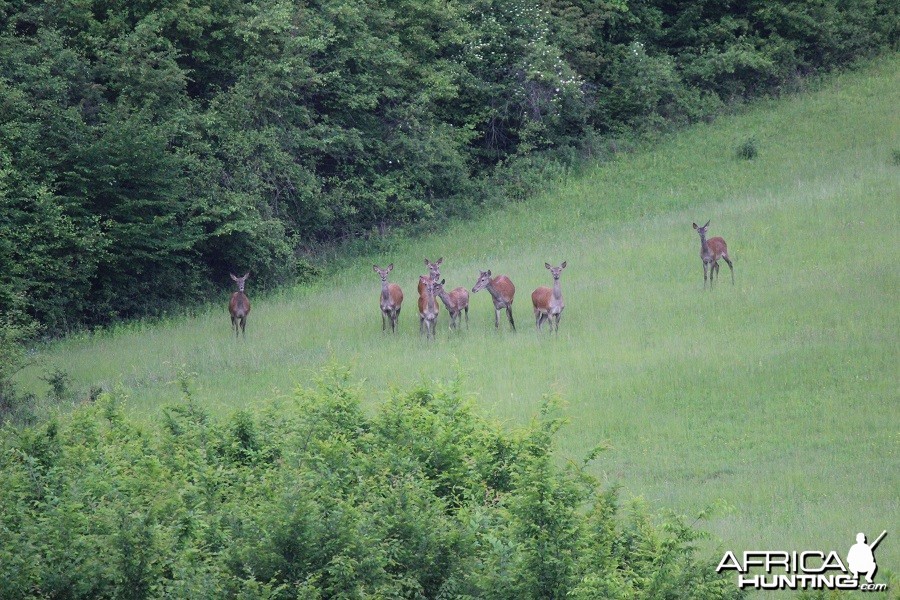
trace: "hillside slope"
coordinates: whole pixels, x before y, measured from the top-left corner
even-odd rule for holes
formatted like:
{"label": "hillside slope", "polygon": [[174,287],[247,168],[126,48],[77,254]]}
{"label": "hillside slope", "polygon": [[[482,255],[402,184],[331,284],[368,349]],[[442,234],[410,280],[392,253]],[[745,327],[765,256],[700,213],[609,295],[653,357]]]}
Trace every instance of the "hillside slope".
{"label": "hillside slope", "polygon": [[[80,390],[94,384],[128,393],[132,412],[151,415],[178,395],[178,372],[189,372],[195,397],[225,411],[289,390],[331,359],[351,366],[376,404],[390,385],[459,375],[488,411],[505,421],[529,420],[544,393],[558,393],[566,402],[571,424],[563,432],[562,446],[576,458],[604,439],[613,447],[594,466],[610,481],[657,504],[690,513],[721,499],[735,509],[709,524],[725,548],[834,549],[845,552],[857,531],[878,532],[900,522],[900,411],[900,339],[897,327],[900,314],[900,116],[900,57],[895,55],[834,79],[821,90],[758,105],[746,113],[685,131],[656,148],[597,168],[548,195],[472,223],[458,223],[439,235],[402,243],[312,287],[298,288],[268,299],[254,299],[251,275],[247,290],[254,302],[244,341],[230,337],[226,290],[221,305],[195,317],[154,326],[134,325],[105,334],[64,340],[45,351],[46,364],[66,370]],[[470,330],[450,335],[443,309],[436,343],[419,340],[414,287],[424,259],[443,256],[447,285],[472,287],[480,269],[509,275],[518,288],[514,309],[519,332],[494,332],[491,300],[485,292],[471,295]],[[565,261],[561,287],[567,304],[558,338],[535,333],[529,292],[551,280],[543,264]],[[727,267],[715,291],[703,290],[698,238],[690,223],[711,220],[710,235],[723,235],[735,260],[735,287],[729,283]],[[391,263],[406,296],[397,336],[382,335],[378,303],[379,281],[371,266]],[[879,564],[885,572],[900,568],[900,543],[880,547]],[[749,162],[734,157],[737,145],[752,135],[757,141],[759,157]],[[23,383],[44,393],[36,372],[28,372]]]}

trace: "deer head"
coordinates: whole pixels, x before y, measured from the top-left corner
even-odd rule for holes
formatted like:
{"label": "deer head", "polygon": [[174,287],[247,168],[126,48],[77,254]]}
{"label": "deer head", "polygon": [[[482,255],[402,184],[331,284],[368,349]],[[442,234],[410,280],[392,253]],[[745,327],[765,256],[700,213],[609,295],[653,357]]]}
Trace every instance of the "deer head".
{"label": "deer head", "polygon": [[545,267],[550,271],[554,281],[559,280],[562,270],[566,268],[568,262],[564,261],[559,267],[552,267],[550,264],[545,262]]}
{"label": "deer head", "polygon": [[243,293],[245,289],[245,283],[249,275],[248,271],[244,276],[240,277],[235,276],[235,275],[230,273],[231,279],[236,282],[238,291]]}
{"label": "deer head", "polygon": [[478,279],[472,290],[473,294],[485,288],[491,283],[491,271],[490,270],[486,271],[481,271]]}

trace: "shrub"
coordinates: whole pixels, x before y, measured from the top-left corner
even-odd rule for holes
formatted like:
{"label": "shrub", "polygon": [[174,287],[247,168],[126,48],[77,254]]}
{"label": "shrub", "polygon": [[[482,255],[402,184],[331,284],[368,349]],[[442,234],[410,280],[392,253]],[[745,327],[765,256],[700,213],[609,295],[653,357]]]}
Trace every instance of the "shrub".
{"label": "shrub", "polygon": [[737,147],[736,154],[737,158],[745,160],[752,160],[758,155],[758,145],[755,137],[752,136],[748,138]]}
{"label": "shrub", "polygon": [[561,424],[548,400],[541,417],[525,430],[508,432],[480,417],[456,386],[424,385],[396,394],[371,418],[361,410],[358,391],[345,371],[333,367],[323,373],[315,387],[221,421],[209,417],[187,394],[183,401],[167,408],[161,421],[143,427],[131,422],[115,397],[107,394],[44,426],[0,430],[0,597],[135,598],[185,597],[322,598],[351,597],[432,598],[656,598],[663,597],[726,598],[739,596],[736,585],[714,574],[714,563],[697,557],[692,542],[699,535],[676,519],[654,517],[638,503],[622,510],[615,491],[603,491],[581,466],[561,467],[552,440]]}

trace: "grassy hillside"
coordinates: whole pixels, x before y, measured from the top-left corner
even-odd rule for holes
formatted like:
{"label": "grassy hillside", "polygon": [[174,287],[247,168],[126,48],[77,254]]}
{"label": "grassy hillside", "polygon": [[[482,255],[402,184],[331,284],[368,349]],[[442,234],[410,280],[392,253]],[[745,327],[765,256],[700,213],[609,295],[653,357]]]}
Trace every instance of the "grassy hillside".
{"label": "grassy hillside", "polygon": [[[45,350],[46,364],[66,370],[81,389],[94,385],[125,390],[133,413],[147,415],[178,396],[178,372],[191,372],[196,397],[224,411],[287,391],[331,359],[351,366],[377,404],[389,387],[428,378],[461,378],[498,419],[517,423],[531,418],[543,393],[558,393],[566,402],[570,422],[561,445],[576,458],[604,439],[613,447],[594,466],[602,476],[655,504],[690,513],[720,499],[734,508],[709,524],[724,548],[835,549],[844,553],[859,530],[873,535],[900,522],[900,333],[900,164],[900,58],[895,56],[836,79],[819,91],[758,105],[744,114],[682,132],[657,148],[597,168],[548,195],[472,223],[459,223],[440,235],[402,243],[314,286],[294,289],[268,299],[254,299],[245,342],[230,337],[226,289],[220,305],[194,317],[154,326],[134,325],[101,335],[67,339]],[[471,296],[470,330],[450,335],[443,310],[436,343],[419,339],[414,287],[425,257],[441,257],[448,286],[473,286],[480,268],[509,275],[518,288],[514,311],[520,331],[495,333],[490,297],[484,292]],[[561,279],[566,308],[558,338],[535,333],[530,291],[551,281],[543,263],[569,261]],[[710,234],[724,236],[735,261],[735,287],[724,264],[722,282],[713,292],[703,289],[698,237],[690,224],[711,219]],[[407,295],[397,336],[382,335],[375,264],[395,263],[392,277]],[[893,531],[876,555],[883,571],[900,571],[900,532]],[[752,135],[758,140],[759,156],[751,162],[735,158],[736,146]],[[45,388],[34,370],[22,382],[43,394]]]}

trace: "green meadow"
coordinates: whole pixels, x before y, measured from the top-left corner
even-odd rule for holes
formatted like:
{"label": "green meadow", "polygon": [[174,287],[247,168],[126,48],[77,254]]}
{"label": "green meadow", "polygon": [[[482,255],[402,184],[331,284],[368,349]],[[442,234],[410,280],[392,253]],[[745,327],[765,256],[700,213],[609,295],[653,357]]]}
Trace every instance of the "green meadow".
{"label": "green meadow", "polygon": [[[828,80],[811,91],[757,103],[739,114],[690,128],[652,147],[586,170],[542,196],[470,222],[457,222],[439,234],[399,242],[317,282],[265,297],[254,295],[252,274],[247,290],[253,304],[245,339],[236,341],[230,331],[226,289],[220,304],[160,323],[136,323],[56,342],[40,351],[41,365],[22,374],[21,384],[40,395],[47,393],[41,374],[55,367],[68,373],[81,396],[93,385],[125,395],[130,412],[147,419],[180,397],[179,378],[187,378],[194,397],[223,414],[270,397],[289,394],[331,360],[351,367],[372,406],[382,401],[391,387],[407,387],[425,379],[459,379],[486,412],[511,426],[532,420],[545,394],[560,396],[568,422],[559,439],[564,454],[578,460],[600,442],[610,446],[591,467],[602,480],[656,506],[692,516],[713,503],[721,507],[703,526],[713,536],[710,551],[835,549],[844,556],[860,530],[873,539],[885,528],[890,532],[876,553],[881,574],[900,571],[900,243],[900,58],[897,54]],[[510,276],[517,288],[514,310],[518,332],[493,329],[494,310],[487,292],[470,295],[470,329],[451,333],[443,306],[434,343],[419,337],[415,287],[424,260],[441,258],[448,288],[474,285],[479,269]],[[536,332],[529,293],[552,280],[543,263],[557,264],[568,261],[561,282],[566,305],[559,336]],[[725,237],[735,266],[735,286],[724,263],[714,290],[704,289],[699,239],[691,224],[711,221],[709,235]],[[402,286],[405,296],[397,335],[382,334],[379,304],[380,281],[371,267],[395,264],[390,280]],[[736,157],[738,145],[753,136],[759,153],[752,161]]]}

